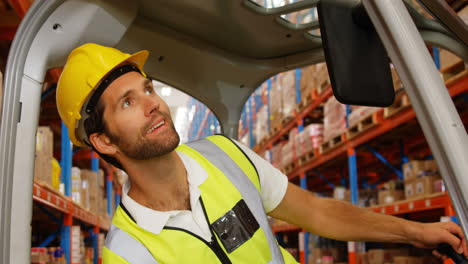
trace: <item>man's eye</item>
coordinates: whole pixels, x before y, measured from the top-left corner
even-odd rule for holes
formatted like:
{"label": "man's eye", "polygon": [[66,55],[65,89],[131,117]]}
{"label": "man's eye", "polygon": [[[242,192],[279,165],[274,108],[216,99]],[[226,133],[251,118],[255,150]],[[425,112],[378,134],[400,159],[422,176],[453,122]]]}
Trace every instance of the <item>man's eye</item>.
{"label": "man's eye", "polygon": [[126,108],[130,106],[130,102],[128,99],[124,101],[122,105],[124,109],[125,108]]}
{"label": "man's eye", "polygon": [[145,94],[149,94],[147,95],[152,94],[153,94],[154,90],[153,92],[153,88],[149,87],[150,88],[147,88],[145,92],[147,93]]}

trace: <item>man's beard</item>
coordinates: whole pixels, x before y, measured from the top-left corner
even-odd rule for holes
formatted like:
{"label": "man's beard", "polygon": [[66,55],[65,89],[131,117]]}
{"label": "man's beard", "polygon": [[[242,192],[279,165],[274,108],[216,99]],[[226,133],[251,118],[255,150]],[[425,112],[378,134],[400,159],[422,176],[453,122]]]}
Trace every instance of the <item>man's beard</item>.
{"label": "man's beard", "polygon": [[156,141],[155,140],[151,141],[145,138],[141,139],[136,142],[130,142],[127,137],[123,137],[115,135],[109,131],[106,133],[112,142],[119,147],[120,151],[125,155],[130,158],[136,160],[146,160],[165,155],[173,151],[179,144],[180,138],[172,122],[165,122],[169,126],[166,131],[168,135],[160,140]]}

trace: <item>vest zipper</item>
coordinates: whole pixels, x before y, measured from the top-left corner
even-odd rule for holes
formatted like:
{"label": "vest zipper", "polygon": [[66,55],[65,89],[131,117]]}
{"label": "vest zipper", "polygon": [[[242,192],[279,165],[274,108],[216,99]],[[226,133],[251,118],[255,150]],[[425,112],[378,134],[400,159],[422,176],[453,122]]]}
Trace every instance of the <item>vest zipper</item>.
{"label": "vest zipper", "polygon": [[211,248],[217,256],[221,263],[226,264],[230,264],[232,263],[223,250],[217,241],[216,237],[213,236],[211,242],[209,242]]}
{"label": "vest zipper", "polygon": [[206,244],[215,254],[219,260],[222,264],[232,264],[232,263],[226,254],[223,250],[218,242],[214,233],[211,227],[205,208],[204,204],[200,196],[200,200],[203,211],[205,217],[210,230],[210,232],[212,236],[212,241],[209,242],[204,239],[201,237],[187,230],[180,228],[167,226],[163,227],[164,229],[175,230],[187,233],[200,240]]}
{"label": "vest zipper", "polygon": [[223,264],[232,264],[232,263],[228,257],[219,244],[214,233],[210,224],[210,222],[202,199],[200,195],[200,201],[203,211],[205,217],[210,230],[212,237],[212,241],[209,243],[212,245],[212,249],[218,257]]}

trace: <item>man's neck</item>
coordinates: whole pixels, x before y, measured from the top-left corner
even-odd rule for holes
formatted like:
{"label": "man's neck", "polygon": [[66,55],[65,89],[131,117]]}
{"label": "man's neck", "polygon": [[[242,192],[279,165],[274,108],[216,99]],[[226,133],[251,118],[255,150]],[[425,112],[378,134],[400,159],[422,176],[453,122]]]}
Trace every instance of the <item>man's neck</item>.
{"label": "man's neck", "polygon": [[128,162],[125,167],[129,176],[131,183],[131,187],[128,194],[133,200],[146,207],[160,211],[186,210],[190,210],[189,188],[187,178],[187,173],[183,163],[176,151],[173,151],[165,155],[154,159],[143,161],[136,161]]}

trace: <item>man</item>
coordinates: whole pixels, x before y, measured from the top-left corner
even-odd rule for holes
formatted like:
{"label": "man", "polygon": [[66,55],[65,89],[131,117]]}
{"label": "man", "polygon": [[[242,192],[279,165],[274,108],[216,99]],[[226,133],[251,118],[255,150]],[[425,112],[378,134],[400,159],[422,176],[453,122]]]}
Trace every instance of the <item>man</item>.
{"label": "man", "polygon": [[424,224],[375,213],[337,200],[320,198],[288,182],[286,177],[250,150],[220,135],[178,146],[179,137],[174,128],[167,104],[154,92],[152,84],[142,70],[148,55],[147,50],[131,55],[123,53],[115,49],[94,44],[86,44],[71,51],[59,81],[57,92],[57,105],[61,117],[69,129],[70,139],[78,146],[90,146],[106,160],[127,172],[130,181],[124,186],[122,203],[115,212],[103,252],[104,263],[296,263],[292,256],[277,245],[267,220],[266,215],[292,223],[318,235],[339,240],[392,242],[407,243],[426,248],[435,248],[438,243],[447,242],[458,252],[468,255],[465,239],[459,226],[452,223],[438,223]]}

